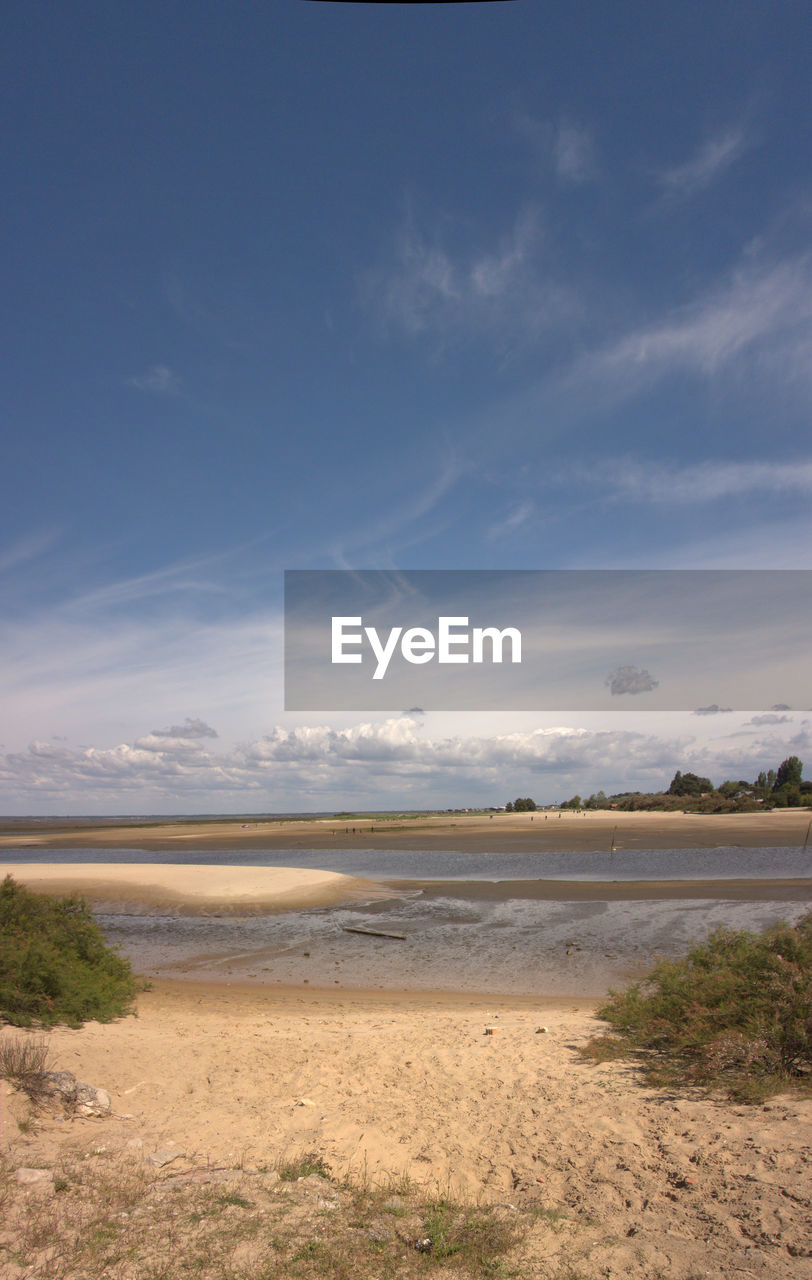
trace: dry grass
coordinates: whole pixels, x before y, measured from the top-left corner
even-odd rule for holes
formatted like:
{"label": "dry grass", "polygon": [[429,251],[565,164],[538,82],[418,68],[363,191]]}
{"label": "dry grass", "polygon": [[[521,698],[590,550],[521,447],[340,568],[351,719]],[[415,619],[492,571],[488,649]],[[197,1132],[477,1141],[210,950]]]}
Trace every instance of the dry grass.
{"label": "dry grass", "polygon": [[0,1040],[0,1078],[7,1080],[16,1088],[25,1093],[31,1102],[35,1105],[42,1101],[47,1092],[46,1074],[49,1054],[49,1046],[46,1038],[34,1038],[23,1036],[7,1036]]}
{"label": "dry grass", "polygon": [[[60,1280],[275,1280],[291,1277],[328,1277],[332,1280],[408,1280],[427,1274],[476,1280],[523,1275],[510,1258],[532,1224],[532,1216],[513,1210],[476,1206],[399,1184],[401,1195],[390,1186],[373,1188],[329,1181],[316,1172],[285,1181],[276,1170],[265,1172],[198,1170],[183,1176],[162,1176],[136,1162],[103,1154],[63,1165],[45,1186],[18,1187],[9,1168],[0,1172],[0,1202],[4,1201],[4,1221],[0,1233],[0,1276]],[[302,1165],[313,1164],[314,1152],[300,1157]]]}

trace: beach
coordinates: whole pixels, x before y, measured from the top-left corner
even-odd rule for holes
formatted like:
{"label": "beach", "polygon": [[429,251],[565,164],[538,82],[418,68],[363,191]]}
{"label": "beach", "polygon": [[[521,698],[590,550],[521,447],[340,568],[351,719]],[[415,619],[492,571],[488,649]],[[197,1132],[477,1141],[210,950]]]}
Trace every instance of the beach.
{"label": "beach", "polygon": [[[28,860],[3,862],[0,869],[34,889],[80,893],[103,912],[106,931],[134,929],[136,957],[158,956],[134,1017],[47,1033],[51,1065],[108,1092],[110,1111],[89,1117],[47,1106],[31,1124],[25,1097],[3,1081],[1,1153],[10,1177],[10,1240],[32,1211],[55,1215],[48,1239],[61,1233],[58,1185],[81,1187],[89,1176],[141,1180],[145,1205],[227,1184],[231,1197],[273,1215],[292,1195],[300,1232],[323,1233],[327,1204],[337,1224],[350,1187],[413,1187],[517,1216],[528,1229],[514,1261],[526,1276],[689,1280],[701,1274],[809,1278],[812,1100],[782,1094],[762,1107],[741,1106],[691,1090],[643,1088],[635,1064],[583,1060],[577,1049],[606,1028],[595,1013],[610,977],[639,975],[654,955],[681,948],[697,924],[798,915],[812,899],[812,880],[805,876],[572,880],[543,877],[557,853],[588,848],[617,849],[706,849],[734,843],[758,864],[765,849],[802,848],[808,813],[780,813],[716,819],[689,815],[590,815],[416,818],[342,839],[385,851],[392,840],[427,850],[461,849],[489,879],[391,880],[308,867],[245,865],[246,859],[307,847],[315,863],[338,845],[335,822],[300,821],[256,827],[227,821],[5,833],[5,848]],[[306,1178],[288,1194],[275,1171],[280,1161],[315,1152],[333,1179]],[[149,1232],[150,1256],[170,1267],[177,1242],[160,1212]],[[512,853],[539,867],[538,879],[500,879]],[[174,850],[211,859],[246,848],[239,865],[169,861]],[[143,949],[154,921],[165,951]],[[36,1170],[32,1185],[14,1183],[17,1168]],[[29,1272],[0,1262],[3,1280]],[[0,1040],[29,1035],[4,1026]],[[194,1202],[188,1221],[209,1214]]]}
{"label": "beach", "polygon": [[[158,983],[138,999],[138,1017],[48,1033],[53,1064],[110,1093],[110,1115],[90,1118],[43,1115],[32,1132],[17,1129],[27,1104],[3,1082],[3,1154],[11,1167],[104,1172],[121,1179],[131,1167],[145,1173],[153,1205],[196,1185],[226,1178],[230,1193],[274,1212],[283,1184],[271,1183],[275,1163],[297,1153],[318,1152],[335,1178],[393,1187],[410,1183],[529,1217],[533,1225],[520,1253],[524,1276],[671,1277],[733,1275],[808,1278],[812,1101],[780,1095],[761,1107],[740,1106],[687,1091],[642,1089],[635,1066],[620,1061],[596,1065],[580,1058],[576,1049],[603,1027],[584,1000],[276,989],[184,983]],[[315,1179],[292,1191],[312,1200],[316,1239],[341,1201],[341,1190]],[[61,1196],[47,1183],[14,1191],[19,1210],[52,1197],[56,1214]],[[164,1230],[161,1213],[152,1228],[155,1242]]]}

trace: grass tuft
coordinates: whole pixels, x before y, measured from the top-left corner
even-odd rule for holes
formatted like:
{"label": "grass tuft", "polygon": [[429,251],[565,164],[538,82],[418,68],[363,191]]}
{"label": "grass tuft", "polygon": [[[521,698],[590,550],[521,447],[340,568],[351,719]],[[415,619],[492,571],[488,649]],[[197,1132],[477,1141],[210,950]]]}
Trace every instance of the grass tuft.
{"label": "grass tuft", "polygon": [[280,1178],[285,1181],[293,1181],[315,1175],[328,1179],[331,1175],[331,1168],[317,1151],[310,1151],[296,1158],[282,1161],[277,1167]]}

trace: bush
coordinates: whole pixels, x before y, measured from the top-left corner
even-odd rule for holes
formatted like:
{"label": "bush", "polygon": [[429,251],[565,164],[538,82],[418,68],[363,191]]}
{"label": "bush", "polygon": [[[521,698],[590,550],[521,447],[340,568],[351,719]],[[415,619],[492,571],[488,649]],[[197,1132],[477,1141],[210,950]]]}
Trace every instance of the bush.
{"label": "bush", "polygon": [[697,945],[683,959],[659,962],[646,978],[620,993],[613,992],[597,1014],[613,1026],[623,1045],[648,1059],[650,1078],[657,1082],[681,1081],[705,1085],[723,1083],[734,1096],[755,1100],[810,1076],[812,1066],[812,916],[808,914],[794,927],[782,922],[758,935],[718,927],[704,944]]}
{"label": "bush", "polygon": [[84,900],[74,895],[62,898],[30,892],[8,876],[0,885],[0,1020],[20,1026],[66,1024],[77,1028],[87,1019],[107,1021],[130,1012],[138,985],[129,963],[109,947]]}

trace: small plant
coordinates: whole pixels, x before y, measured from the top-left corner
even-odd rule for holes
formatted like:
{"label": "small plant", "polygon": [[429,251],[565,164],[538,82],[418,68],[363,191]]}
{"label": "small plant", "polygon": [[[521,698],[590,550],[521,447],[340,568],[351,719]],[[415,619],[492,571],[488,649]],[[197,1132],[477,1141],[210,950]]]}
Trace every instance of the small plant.
{"label": "small plant", "polygon": [[426,1202],[423,1219],[423,1237],[431,1243],[426,1252],[434,1261],[441,1263],[450,1257],[483,1275],[494,1275],[494,1266],[501,1255],[515,1245],[520,1233],[516,1223],[502,1217],[487,1209],[482,1210],[458,1204],[444,1196]]}
{"label": "small plant", "polygon": [[328,1179],[331,1175],[331,1168],[317,1151],[311,1151],[298,1158],[283,1162],[278,1165],[279,1178],[285,1181],[293,1181],[315,1175]]}
{"label": "small plant", "polygon": [[623,992],[613,992],[597,1014],[611,1024],[616,1035],[598,1038],[585,1047],[584,1054],[598,1061],[630,1052],[646,1060],[649,1083],[721,1085],[741,1101],[759,1101],[793,1083],[808,1083],[812,1074],[812,913],[793,926],[782,922],[758,935],[718,928],[704,944],[694,946],[685,958],[659,962],[643,981],[633,984]]}
{"label": "small plant", "polygon": [[243,1208],[249,1208],[253,1207],[253,1202],[235,1192],[228,1192],[218,1197],[218,1203],[223,1206],[235,1206]]}
{"label": "small plant", "polygon": [[43,1038],[34,1039],[21,1036],[10,1036],[0,1040],[0,1077],[7,1080],[26,1095],[33,1104],[40,1103],[47,1090],[46,1069],[49,1052],[48,1042]]}

